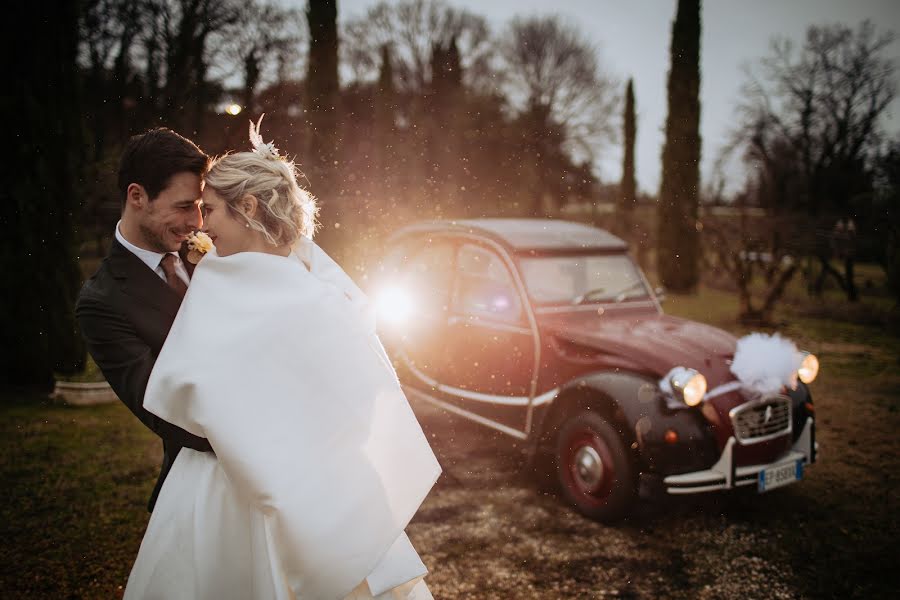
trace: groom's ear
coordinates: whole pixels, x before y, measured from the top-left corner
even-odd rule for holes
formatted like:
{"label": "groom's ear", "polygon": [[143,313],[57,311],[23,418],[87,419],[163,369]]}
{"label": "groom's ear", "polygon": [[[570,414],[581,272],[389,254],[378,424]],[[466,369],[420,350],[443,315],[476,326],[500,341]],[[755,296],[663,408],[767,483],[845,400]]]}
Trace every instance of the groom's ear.
{"label": "groom's ear", "polygon": [[133,183],[128,185],[126,192],[126,205],[130,206],[137,209],[143,209],[149,201],[149,198],[144,187],[139,184]]}

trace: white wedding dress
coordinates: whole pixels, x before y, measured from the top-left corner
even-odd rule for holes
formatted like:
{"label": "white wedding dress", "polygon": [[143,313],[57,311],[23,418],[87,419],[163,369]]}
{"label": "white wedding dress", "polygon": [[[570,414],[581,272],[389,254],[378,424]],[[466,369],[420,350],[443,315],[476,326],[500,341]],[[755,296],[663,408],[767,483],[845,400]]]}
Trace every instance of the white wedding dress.
{"label": "white wedding dress", "polygon": [[376,334],[365,296],[329,257],[305,237],[288,258],[248,252],[220,258],[213,251],[199,263],[187,294],[149,381],[143,405],[155,414],[209,440],[216,454],[182,449],[162,488],[125,590],[126,599],[389,599],[424,600],[432,598],[423,578],[427,570],[403,530],[441,473],[439,466],[407,402]]}

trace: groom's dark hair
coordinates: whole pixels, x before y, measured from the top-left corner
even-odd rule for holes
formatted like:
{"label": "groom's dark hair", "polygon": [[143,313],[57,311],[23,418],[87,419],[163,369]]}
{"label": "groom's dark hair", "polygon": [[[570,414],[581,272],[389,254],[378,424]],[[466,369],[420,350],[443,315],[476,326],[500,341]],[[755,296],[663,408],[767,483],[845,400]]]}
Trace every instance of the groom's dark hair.
{"label": "groom's dark hair", "polygon": [[133,183],[143,186],[151,201],[167,186],[172,176],[184,172],[190,172],[203,176],[207,170],[210,158],[196,144],[168,128],[156,128],[130,138],[122,152],[118,173],[118,184],[121,201],[124,205],[128,186]]}

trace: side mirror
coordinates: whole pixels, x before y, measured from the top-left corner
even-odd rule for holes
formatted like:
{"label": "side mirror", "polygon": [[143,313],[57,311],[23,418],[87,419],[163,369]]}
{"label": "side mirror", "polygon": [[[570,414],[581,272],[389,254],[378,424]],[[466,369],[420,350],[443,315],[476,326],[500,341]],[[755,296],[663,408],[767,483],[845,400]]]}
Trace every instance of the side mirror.
{"label": "side mirror", "polygon": [[660,303],[664,302],[666,299],[666,291],[664,287],[660,286],[655,288],[654,292],[657,299]]}

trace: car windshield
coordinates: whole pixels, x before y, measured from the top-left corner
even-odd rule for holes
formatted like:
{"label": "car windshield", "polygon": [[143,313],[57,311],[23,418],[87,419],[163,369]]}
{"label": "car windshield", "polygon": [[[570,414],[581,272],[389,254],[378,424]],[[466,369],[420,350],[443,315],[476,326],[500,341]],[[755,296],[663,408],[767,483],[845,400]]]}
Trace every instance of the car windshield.
{"label": "car windshield", "polygon": [[534,303],[541,305],[578,304],[593,302],[619,302],[627,300],[648,299],[650,295],[638,268],[626,254],[594,255],[531,257],[520,258],[520,266],[529,295]]}

